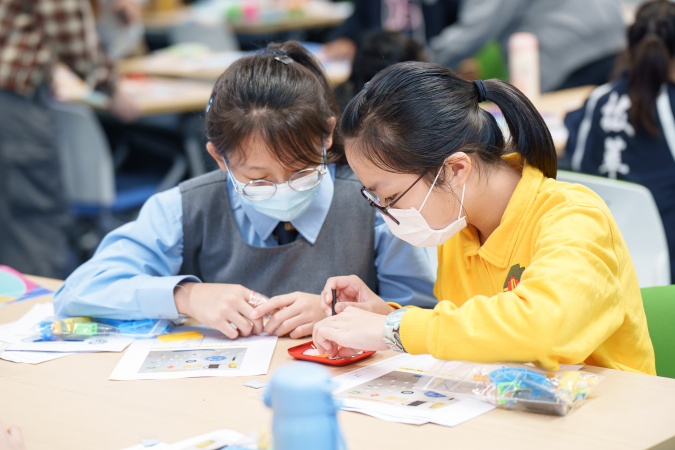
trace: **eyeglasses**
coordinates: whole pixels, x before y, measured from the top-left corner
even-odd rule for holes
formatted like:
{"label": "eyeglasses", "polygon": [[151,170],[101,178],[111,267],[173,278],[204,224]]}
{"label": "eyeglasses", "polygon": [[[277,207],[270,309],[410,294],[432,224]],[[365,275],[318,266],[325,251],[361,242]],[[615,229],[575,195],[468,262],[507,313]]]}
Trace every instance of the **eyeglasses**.
{"label": "eyeglasses", "polygon": [[389,205],[385,206],[382,205],[378,197],[373,193],[368,190],[363,186],[361,190],[361,193],[365,199],[369,202],[370,206],[378,210],[398,225],[400,224],[398,220],[393,217],[388,211],[391,207],[395,204],[419,182],[427,173],[420,175],[420,176],[410,187],[390,203]]}
{"label": "eyeglasses", "polygon": [[244,184],[235,179],[224,157],[223,160],[228,171],[234,182],[235,190],[237,193],[242,195],[247,199],[253,201],[260,201],[268,199],[275,195],[280,187],[287,185],[290,189],[297,191],[306,191],[315,187],[321,183],[323,177],[327,172],[325,143],[322,156],[323,162],[321,168],[309,168],[298,171],[293,174],[284,183],[277,183],[266,180],[254,180]]}

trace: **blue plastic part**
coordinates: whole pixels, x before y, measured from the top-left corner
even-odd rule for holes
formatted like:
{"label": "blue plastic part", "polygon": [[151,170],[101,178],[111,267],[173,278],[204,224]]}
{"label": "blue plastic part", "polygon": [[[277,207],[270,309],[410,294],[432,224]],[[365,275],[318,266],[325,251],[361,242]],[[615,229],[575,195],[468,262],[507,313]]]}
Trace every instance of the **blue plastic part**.
{"label": "blue plastic part", "polygon": [[546,375],[540,373],[532,370],[521,368],[515,368],[504,367],[490,372],[489,377],[490,381],[496,384],[517,381],[523,384],[542,386],[553,388],[553,384],[547,379]]}
{"label": "blue plastic part", "polygon": [[[108,319],[100,318],[95,320],[117,327],[120,333],[126,335],[134,337],[154,337],[157,335],[165,333],[169,328],[170,326],[168,321],[161,319],[150,319],[128,320]],[[157,324],[162,321],[167,322],[164,326],[157,328]]]}
{"label": "blue plastic part", "polygon": [[[498,389],[498,404],[506,406],[512,405],[517,403],[517,399],[545,399],[555,402],[555,396],[553,392],[555,388],[552,382],[547,379],[546,375],[529,369],[504,367],[490,372],[489,379]],[[507,399],[514,399],[512,402]]]}
{"label": "blue plastic part", "polygon": [[265,404],[273,409],[273,449],[278,450],[334,450],[345,447],[337,421],[336,413],[341,404],[331,396],[332,384],[329,371],[319,365],[306,363],[292,363],[282,367],[275,372],[265,392],[264,398]]}
{"label": "blue plastic part", "polygon": [[43,321],[38,324],[39,331],[43,339],[54,339],[54,335],[51,327],[52,325],[52,321]]}

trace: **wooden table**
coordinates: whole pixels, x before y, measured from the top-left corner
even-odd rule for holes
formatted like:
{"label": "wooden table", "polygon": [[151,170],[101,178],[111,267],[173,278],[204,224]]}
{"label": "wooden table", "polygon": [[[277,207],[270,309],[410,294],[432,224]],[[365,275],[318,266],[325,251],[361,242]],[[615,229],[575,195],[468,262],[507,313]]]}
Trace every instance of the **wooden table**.
{"label": "wooden table", "polygon": [[[155,438],[170,443],[219,429],[227,428],[244,433],[271,428],[271,412],[263,404],[261,391],[242,386],[252,378],[266,383],[276,368],[292,361],[286,350],[298,342],[284,337],[278,341],[268,375],[255,377],[201,378],[168,380],[108,381],[109,376],[122,356],[118,353],[77,354],[37,365],[18,364],[0,360],[0,419],[5,425],[17,424],[22,427],[29,450],[54,449],[117,449],[140,443],[140,439]],[[454,428],[431,425],[416,426],[391,423],[348,411],[339,414],[339,421],[350,450],[371,449],[493,448],[506,449],[614,449],[675,448],[675,380],[593,367],[584,368],[605,377],[584,405],[563,418],[515,411],[495,410]],[[17,320],[36,302],[50,301],[50,296],[0,307],[0,323]],[[391,352],[379,352],[369,359],[345,368],[328,368],[335,375],[395,355]],[[37,282],[53,290],[60,285],[59,281],[33,278]]]}
{"label": "wooden table", "polygon": [[[263,17],[249,20],[243,18],[238,20],[225,22],[221,26],[227,26],[234,34],[263,34],[282,33],[291,31],[333,27],[341,25],[351,13],[351,9],[327,2],[311,2],[306,9],[296,14],[280,14],[278,18],[267,20]],[[180,7],[171,10],[163,11],[145,11],[143,17],[144,26],[151,30],[162,30],[179,25],[194,18],[195,7]]]}
{"label": "wooden table", "polygon": [[[203,111],[212,92],[213,82],[201,81],[187,79],[167,78],[148,76],[124,78],[120,80],[120,88],[129,94],[136,102],[143,116]],[[92,89],[81,79],[64,66],[56,66],[54,73],[54,89],[56,98],[62,101],[71,102],[81,102],[98,109],[106,109],[105,103],[106,99],[99,96],[92,96]]]}
{"label": "wooden table", "polygon": [[[237,51],[221,52],[206,52],[190,56],[181,55],[174,52],[163,50],[148,55],[120,60],[116,64],[116,71],[122,75],[135,74],[141,74],[160,77],[190,78],[208,81],[212,84],[216,81],[229,65],[246,53]],[[351,74],[351,61],[320,61],[324,66],[328,80],[333,86],[337,86],[345,82]]]}

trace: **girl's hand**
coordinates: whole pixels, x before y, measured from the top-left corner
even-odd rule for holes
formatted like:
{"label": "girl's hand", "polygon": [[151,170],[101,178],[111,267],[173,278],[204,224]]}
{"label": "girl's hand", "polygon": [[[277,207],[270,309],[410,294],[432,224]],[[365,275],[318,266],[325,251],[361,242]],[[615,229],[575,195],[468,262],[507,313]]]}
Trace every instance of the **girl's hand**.
{"label": "girl's hand", "polygon": [[250,318],[255,320],[269,313],[273,314],[263,329],[269,334],[275,334],[279,337],[290,333],[290,337],[294,339],[310,335],[315,323],[324,318],[319,295],[305,293],[303,292],[295,292],[289,294],[272,297],[265,303],[255,308],[251,313]]}
{"label": "girl's hand", "polygon": [[230,339],[235,339],[239,336],[245,337],[251,334],[260,334],[263,330],[262,318],[253,320],[249,318],[254,308],[247,303],[253,291],[240,285],[229,284],[199,283],[186,282],[179,285],[174,290],[174,298],[178,312],[182,314],[186,314],[198,320],[204,324],[220,331]]}
{"label": "girl's hand", "polygon": [[[350,357],[362,350],[387,350],[388,346],[384,343],[384,328],[387,316],[348,306],[341,314],[325,318],[316,324],[313,331],[313,343],[320,352],[325,352],[332,356]],[[338,346],[342,347],[338,351]]]}
{"label": "girl's hand", "polygon": [[118,83],[113,93],[110,98],[108,106],[112,114],[124,122],[127,123],[133,122],[139,119],[142,115],[142,113],[136,99],[129,93],[125,91],[123,86]]}
{"label": "girl's hand", "polygon": [[5,428],[1,421],[0,424],[0,450],[25,450],[25,446],[23,436],[21,430],[18,426],[12,426],[6,429]]}
{"label": "girl's hand", "polygon": [[361,279],[354,275],[349,276],[333,277],[328,279],[324,289],[321,294],[321,306],[326,316],[332,316],[332,290],[336,289],[337,299],[335,310],[336,314],[340,313],[350,306],[353,306],[361,309],[379,314],[387,315],[395,309],[389,305],[372,291]]}

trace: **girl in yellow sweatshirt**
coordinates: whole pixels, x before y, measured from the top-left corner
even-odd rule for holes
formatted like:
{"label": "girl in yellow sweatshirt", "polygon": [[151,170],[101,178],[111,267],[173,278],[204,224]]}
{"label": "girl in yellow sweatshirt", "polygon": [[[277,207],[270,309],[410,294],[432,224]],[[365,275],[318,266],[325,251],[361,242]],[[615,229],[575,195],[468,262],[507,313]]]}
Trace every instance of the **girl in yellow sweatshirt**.
{"label": "girl in yellow sweatshirt", "polygon": [[[551,136],[540,114],[520,91],[498,80],[468,82],[437,65],[409,61],[381,71],[347,106],[341,124],[349,163],[363,185],[362,195],[380,211],[394,235],[417,246],[438,246],[439,267],[435,293],[439,301],[435,309],[404,308],[383,302],[357,276],[329,278],[322,295],[326,315],[331,315],[332,289],[337,291],[336,313],[314,325],[313,342],[328,352],[345,356],[355,351],[393,349],[414,354],[427,353],[441,359],[486,362],[533,362],[544,368],[555,369],[561,364],[588,364],[655,375],[654,357],[636,274],[624,240],[606,204],[588,188],[555,181],[557,159]],[[511,136],[507,141],[494,118],[478,106],[487,99],[501,108]]]}

